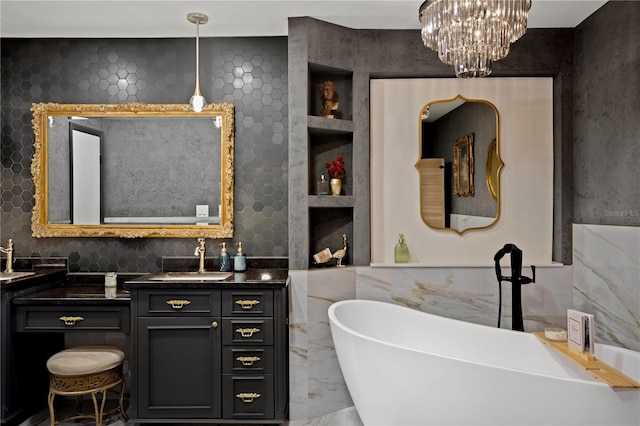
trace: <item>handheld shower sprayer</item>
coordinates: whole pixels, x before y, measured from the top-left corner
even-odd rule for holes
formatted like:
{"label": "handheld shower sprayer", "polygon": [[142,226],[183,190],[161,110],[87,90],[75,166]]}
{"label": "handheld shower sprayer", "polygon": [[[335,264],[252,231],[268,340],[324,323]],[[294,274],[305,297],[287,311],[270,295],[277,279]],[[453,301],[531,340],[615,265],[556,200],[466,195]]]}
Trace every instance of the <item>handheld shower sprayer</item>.
{"label": "handheld shower sprayer", "polygon": [[[532,278],[526,277],[522,275],[522,252],[518,247],[513,244],[505,244],[504,247],[497,252],[494,257],[496,275],[499,286],[499,300],[498,329],[500,326],[500,322],[502,301],[501,282],[508,281],[512,283],[512,330],[524,331],[522,315],[521,290],[521,285],[535,283],[535,266],[531,265],[532,273]],[[503,276],[501,270],[500,261],[505,254],[510,254],[511,276]]]}

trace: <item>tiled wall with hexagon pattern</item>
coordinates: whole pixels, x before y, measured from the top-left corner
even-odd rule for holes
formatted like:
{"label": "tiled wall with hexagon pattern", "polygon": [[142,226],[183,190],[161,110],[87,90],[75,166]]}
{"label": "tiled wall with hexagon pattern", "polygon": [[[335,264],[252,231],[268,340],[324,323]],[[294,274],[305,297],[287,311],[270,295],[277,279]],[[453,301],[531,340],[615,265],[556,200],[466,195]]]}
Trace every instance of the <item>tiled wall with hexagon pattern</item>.
{"label": "tiled wall with hexagon pattern", "polygon": [[[70,271],[91,272],[115,271],[137,273],[156,272],[163,256],[190,256],[197,242],[188,239],[51,238],[37,239],[31,236],[31,212],[33,205],[33,187],[30,167],[33,154],[33,137],[30,108],[32,102],[83,103],[187,103],[194,90],[195,74],[195,43],[193,39],[3,39],[1,66],[1,190],[0,245],[13,238],[17,256],[69,256]],[[200,38],[200,84],[202,93],[209,102],[229,102],[235,105],[236,134],[235,139],[235,235],[228,245],[242,241],[248,256],[288,256],[288,161],[287,39],[283,37],[265,38]],[[215,243],[210,240],[208,256],[216,256]]]}

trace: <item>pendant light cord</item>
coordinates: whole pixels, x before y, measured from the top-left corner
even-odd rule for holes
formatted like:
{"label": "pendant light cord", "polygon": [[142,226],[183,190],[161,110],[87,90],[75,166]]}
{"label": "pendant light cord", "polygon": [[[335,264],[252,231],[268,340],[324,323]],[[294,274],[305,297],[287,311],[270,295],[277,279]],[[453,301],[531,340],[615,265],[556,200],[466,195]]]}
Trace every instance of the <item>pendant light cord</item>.
{"label": "pendant light cord", "polygon": [[196,80],[195,95],[200,96],[201,96],[200,88],[199,83],[199,55],[200,57],[199,50],[199,30],[200,20],[199,18],[196,22]]}

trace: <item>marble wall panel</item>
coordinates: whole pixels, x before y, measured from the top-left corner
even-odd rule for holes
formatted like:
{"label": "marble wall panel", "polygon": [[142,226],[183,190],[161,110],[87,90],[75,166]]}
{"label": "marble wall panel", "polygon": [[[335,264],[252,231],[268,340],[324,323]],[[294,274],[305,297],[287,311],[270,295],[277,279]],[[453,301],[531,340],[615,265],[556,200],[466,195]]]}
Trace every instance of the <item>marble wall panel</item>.
{"label": "marble wall panel", "polygon": [[307,319],[308,305],[307,301],[308,275],[306,271],[290,271],[289,300],[289,408],[291,419],[308,419],[308,346]]}
{"label": "marble wall panel", "polygon": [[[356,278],[357,298],[389,302],[442,316],[490,326],[497,326],[500,301],[499,290],[494,269],[484,267],[452,268],[368,267],[358,267]],[[525,331],[539,331],[549,326],[563,326],[566,322],[566,310],[571,307],[572,300],[571,287],[572,266],[559,266],[536,268],[536,283],[526,285],[522,287],[522,302]],[[503,281],[502,293],[501,328],[511,328],[511,284]],[[523,275],[531,277],[531,271],[528,267],[523,269]],[[503,275],[510,274],[509,269],[503,265]]]}
{"label": "marble wall panel", "polygon": [[340,300],[355,299],[355,268],[331,268],[306,271],[290,271],[291,282],[290,286],[291,304],[290,313],[290,419],[297,421],[320,418],[353,405],[339,367],[331,335],[327,313],[330,305]]}
{"label": "marble wall panel", "polygon": [[574,224],[573,229],[573,262],[574,266],[573,279],[573,305],[575,309],[595,315],[596,341],[640,351],[640,227]]}

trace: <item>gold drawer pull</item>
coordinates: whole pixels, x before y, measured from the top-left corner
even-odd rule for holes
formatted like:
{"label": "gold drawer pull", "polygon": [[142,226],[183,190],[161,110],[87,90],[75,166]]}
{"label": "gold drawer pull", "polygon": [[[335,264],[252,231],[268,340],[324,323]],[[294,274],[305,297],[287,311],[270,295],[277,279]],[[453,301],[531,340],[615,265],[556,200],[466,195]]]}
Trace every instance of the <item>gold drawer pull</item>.
{"label": "gold drawer pull", "polygon": [[259,301],[254,299],[255,300],[237,300],[235,303],[241,306],[242,309],[248,310],[253,309],[254,306],[262,302]]}
{"label": "gold drawer pull", "polygon": [[260,361],[261,359],[260,357],[254,356],[247,357],[243,356],[240,356],[235,359],[240,362],[241,362],[243,366],[253,366],[254,362]]}
{"label": "gold drawer pull", "polygon": [[252,337],[253,334],[261,331],[260,329],[256,328],[239,328],[235,330],[238,334],[239,332],[243,338],[247,338]]}
{"label": "gold drawer pull", "polygon": [[257,393],[238,393],[240,394],[236,394],[236,397],[242,400],[243,403],[250,403],[254,402],[254,399],[261,397],[261,394]]}
{"label": "gold drawer pull", "polygon": [[218,327],[218,323],[217,321],[213,321],[211,324],[212,328],[216,329]]}
{"label": "gold drawer pull", "polygon": [[83,317],[79,316],[63,316],[58,319],[64,322],[65,326],[74,326],[79,321],[83,321],[84,319]]}
{"label": "gold drawer pull", "polygon": [[174,309],[181,309],[185,306],[191,303],[189,300],[169,300],[165,302],[172,307]]}

